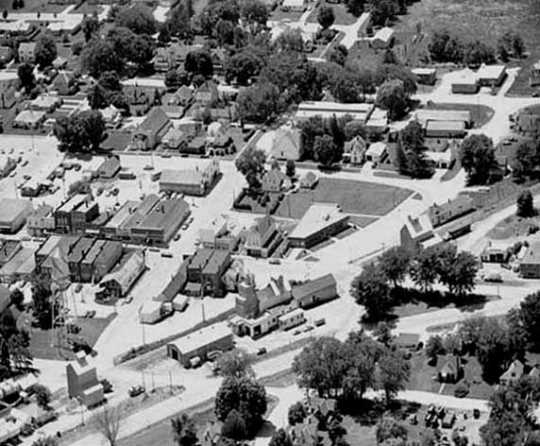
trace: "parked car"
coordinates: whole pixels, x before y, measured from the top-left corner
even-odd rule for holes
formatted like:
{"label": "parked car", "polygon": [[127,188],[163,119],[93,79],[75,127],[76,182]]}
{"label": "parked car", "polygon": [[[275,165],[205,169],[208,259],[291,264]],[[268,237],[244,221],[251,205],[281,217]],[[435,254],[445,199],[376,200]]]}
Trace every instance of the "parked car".
{"label": "parked car", "polygon": [[131,387],[130,388],[128,392],[128,393],[130,397],[135,397],[145,392],[145,388],[143,386],[139,385],[136,385]]}
{"label": "parked car", "polygon": [[181,235],[182,234],[178,233],[174,236],[174,239],[172,240],[177,241],[181,238]]}
{"label": "parked car", "polygon": [[476,409],[473,409],[473,416],[476,420],[477,419],[480,417],[480,410],[478,408],[474,408]]}
{"label": "parked car", "polygon": [[279,265],[281,264],[281,260],[277,258],[271,258],[268,263],[274,265]]}
{"label": "parked car", "polygon": [[324,318],[322,318],[314,321],[314,325],[317,327],[322,326],[326,324],[326,322]]}
{"label": "parked car", "polygon": [[67,323],[66,325],[66,329],[68,333],[72,334],[76,334],[80,333],[81,329],[80,326],[77,325],[72,323]]}
{"label": "parked car", "polygon": [[84,318],[89,318],[87,319],[94,318],[96,314],[96,311],[94,310],[89,310],[85,313]]}
{"label": "parked car", "polygon": [[264,347],[260,347],[262,348],[259,348],[256,354],[259,356],[261,356],[267,353],[267,349]]}
{"label": "parked car", "polygon": [[172,253],[168,251],[165,251],[161,253],[161,257],[170,258],[174,257]]}
{"label": "parked car", "polygon": [[74,290],[76,293],[80,293],[82,289],[82,284],[80,283],[78,283],[75,288]]}
{"label": "parked car", "polygon": [[149,170],[153,170],[154,168],[154,167],[148,164],[144,166],[143,169],[144,170],[148,171]]}

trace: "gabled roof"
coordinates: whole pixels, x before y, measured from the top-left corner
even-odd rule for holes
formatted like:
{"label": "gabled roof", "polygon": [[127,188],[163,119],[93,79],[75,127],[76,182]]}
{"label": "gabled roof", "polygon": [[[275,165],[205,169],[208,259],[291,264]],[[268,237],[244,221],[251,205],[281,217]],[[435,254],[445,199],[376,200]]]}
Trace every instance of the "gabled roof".
{"label": "gabled roof", "polygon": [[144,269],[145,263],[144,254],[140,251],[137,250],[132,252],[127,259],[112,272],[103,277],[102,283],[113,281],[116,281],[122,290],[122,294],[124,294],[128,291]]}
{"label": "gabled roof", "polygon": [[138,129],[140,131],[156,132],[162,128],[169,123],[169,119],[164,111],[159,107],[155,107],[149,112],[144,121],[140,125]]}
{"label": "gabled roof", "polygon": [[275,220],[269,215],[268,214],[263,217],[258,219],[257,218],[255,225],[253,226],[253,230],[262,235],[266,234],[275,224]]}
{"label": "gabled roof", "polygon": [[305,297],[313,294],[328,287],[332,286],[336,287],[337,285],[336,281],[333,275],[329,273],[313,280],[310,280],[300,285],[298,285],[292,288],[292,294],[295,299],[301,299]]}

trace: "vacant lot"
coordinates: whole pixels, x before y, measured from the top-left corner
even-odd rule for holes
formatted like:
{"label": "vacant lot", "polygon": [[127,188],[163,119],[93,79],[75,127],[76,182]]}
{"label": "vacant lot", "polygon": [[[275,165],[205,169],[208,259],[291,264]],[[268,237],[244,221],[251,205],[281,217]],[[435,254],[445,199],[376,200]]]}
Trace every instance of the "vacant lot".
{"label": "vacant lot", "polygon": [[391,186],[360,181],[344,180],[329,178],[322,178],[314,189],[306,191],[302,190],[296,193],[287,195],[282,201],[276,211],[275,215],[287,218],[293,218],[298,219],[302,217],[313,202],[337,203],[345,213],[358,214],[365,214],[369,216],[380,216],[388,213],[411,195],[412,191]]}
{"label": "vacant lot", "polygon": [[[506,31],[511,30],[519,32],[523,38],[530,56],[513,64],[520,64],[522,69],[516,81],[510,90],[508,95],[530,95],[533,90],[528,86],[528,78],[531,65],[540,58],[540,3],[536,0],[422,0],[411,5],[407,15],[400,17],[396,25],[396,38],[399,42],[408,44],[410,51],[412,47],[421,47],[415,52],[418,57],[426,47],[432,32],[436,30],[447,29],[454,32],[464,40],[480,40],[495,47],[499,37]],[[418,25],[427,36],[411,45],[417,32]]]}

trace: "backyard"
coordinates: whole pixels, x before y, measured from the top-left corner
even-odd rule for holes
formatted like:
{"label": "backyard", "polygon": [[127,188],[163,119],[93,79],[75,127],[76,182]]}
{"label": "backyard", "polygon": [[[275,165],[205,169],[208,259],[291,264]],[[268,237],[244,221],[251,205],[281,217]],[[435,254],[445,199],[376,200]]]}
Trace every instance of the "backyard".
{"label": "backyard", "polygon": [[295,193],[286,195],[277,208],[275,215],[286,218],[300,219],[314,202],[337,203],[345,213],[373,216],[381,216],[386,214],[396,207],[412,194],[411,190],[381,184],[358,181],[327,178],[321,178],[313,190],[301,190]]}

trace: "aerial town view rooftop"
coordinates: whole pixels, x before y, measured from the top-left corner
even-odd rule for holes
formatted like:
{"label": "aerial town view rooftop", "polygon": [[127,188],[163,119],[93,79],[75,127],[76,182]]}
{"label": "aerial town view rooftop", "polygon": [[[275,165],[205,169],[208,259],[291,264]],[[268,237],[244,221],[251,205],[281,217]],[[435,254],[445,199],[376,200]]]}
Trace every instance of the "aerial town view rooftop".
{"label": "aerial town view rooftop", "polygon": [[41,446],[534,446],[540,439],[540,0],[0,0],[0,445]]}

